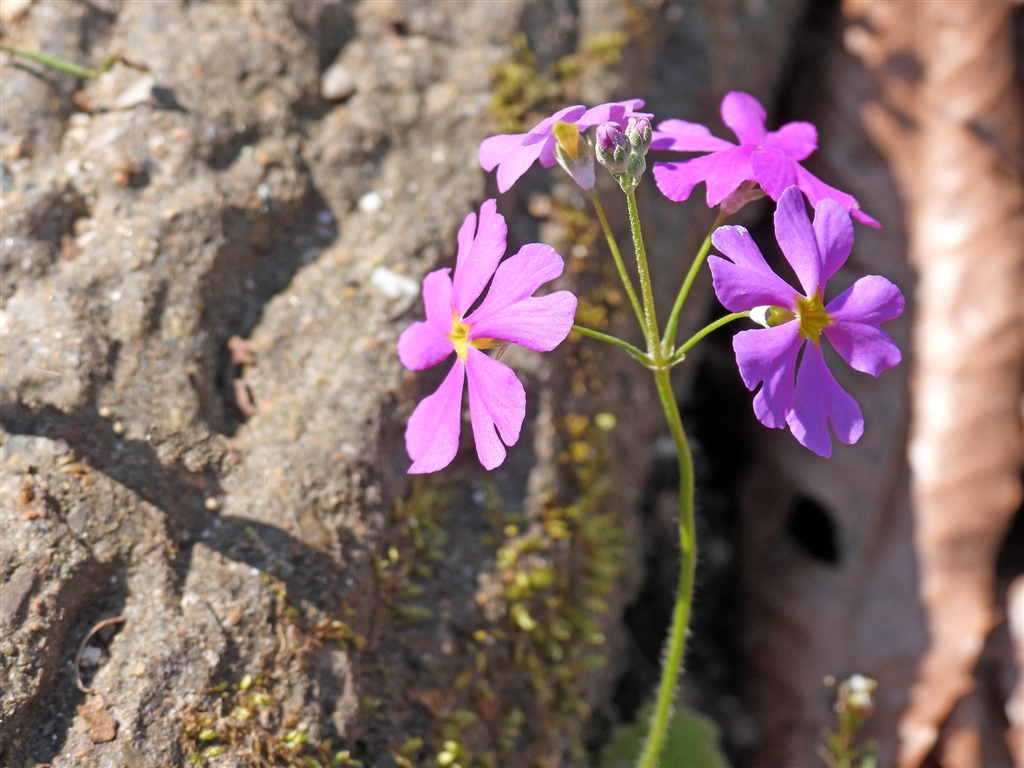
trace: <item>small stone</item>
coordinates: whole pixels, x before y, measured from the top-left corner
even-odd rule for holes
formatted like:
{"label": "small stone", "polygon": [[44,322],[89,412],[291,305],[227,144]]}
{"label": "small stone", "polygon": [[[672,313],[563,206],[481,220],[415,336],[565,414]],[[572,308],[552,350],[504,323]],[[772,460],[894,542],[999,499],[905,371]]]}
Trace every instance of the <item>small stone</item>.
{"label": "small stone", "polygon": [[112,427],[112,431],[117,435],[123,435],[125,432],[125,427],[123,423],[119,421],[115,421]]}
{"label": "small stone", "polygon": [[102,658],[103,652],[101,648],[91,645],[87,645],[82,651],[80,658],[80,662],[83,667],[94,667],[98,666]]}
{"label": "small stone", "polygon": [[358,208],[361,212],[368,213],[373,213],[379,211],[383,205],[383,197],[377,191],[372,191],[362,195],[358,202]]}
{"label": "small stone", "polygon": [[370,283],[388,298],[413,297],[419,295],[420,287],[416,281],[383,266],[377,266],[371,274]]}
{"label": "small stone", "polygon": [[351,96],[356,91],[356,84],[352,75],[346,67],[337,61],[325,71],[321,80],[321,94],[324,99],[331,101],[343,100]]}
{"label": "small stone", "polygon": [[216,497],[212,496],[206,498],[204,504],[205,508],[210,511],[217,511],[220,507],[220,502]]}
{"label": "small stone", "polygon": [[80,536],[85,532],[88,520],[88,506],[83,502],[78,502],[67,515],[66,521],[68,526],[76,536]]}
{"label": "small stone", "polygon": [[108,419],[111,417],[112,413],[109,407],[103,406],[98,409],[98,414],[101,418]]}
{"label": "small stone", "polygon": [[137,677],[143,677],[145,674],[145,666],[141,663],[137,663],[131,670],[132,674]]}
{"label": "small stone", "polygon": [[127,109],[147,102],[151,99],[153,88],[156,83],[155,78],[150,74],[139,79],[125,90],[115,101],[114,106],[118,109]]}
{"label": "small stone", "polygon": [[226,616],[224,622],[226,625],[234,627],[239,625],[243,618],[242,613],[237,610],[230,610]]}

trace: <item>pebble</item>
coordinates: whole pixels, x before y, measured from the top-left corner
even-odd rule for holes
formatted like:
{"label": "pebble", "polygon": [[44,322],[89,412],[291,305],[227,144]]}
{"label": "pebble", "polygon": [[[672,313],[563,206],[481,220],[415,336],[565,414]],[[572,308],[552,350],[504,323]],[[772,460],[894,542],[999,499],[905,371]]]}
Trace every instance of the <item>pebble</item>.
{"label": "pebble", "polygon": [[87,645],[82,651],[80,659],[82,667],[94,667],[99,665],[103,652],[101,648],[91,645]]}
{"label": "pebble", "polygon": [[139,79],[125,90],[121,94],[116,100],[114,106],[119,109],[127,109],[149,101],[156,82],[154,76],[148,75]]}
{"label": "pebble", "polygon": [[370,275],[370,283],[388,298],[414,297],[419,294],[420,287],[418,283],[407,276],[401,275],[383,266],[377,266]]}
{"label": "pebble", "polygon": [[358,207],[361,212],[368,213],[374,213],[380,210],[383,205],[383,196],[374,190],[363,195],[358,202]]}
{"label": "pebble", "polygon": [[325,71],[321,80],[321,94],[324,99],[331,101],[347,99],[356,91],[356,84],[352,75],[346,67],[340,63],[336,62]]}

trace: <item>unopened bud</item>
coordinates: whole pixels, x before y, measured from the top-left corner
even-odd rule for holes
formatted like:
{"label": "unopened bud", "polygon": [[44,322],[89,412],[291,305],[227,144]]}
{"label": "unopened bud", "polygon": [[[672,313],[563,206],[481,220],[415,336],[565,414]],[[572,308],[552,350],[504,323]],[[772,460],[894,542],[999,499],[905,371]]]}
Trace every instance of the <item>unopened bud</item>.
{"label": "unopened bud", "polygon": [[625,135],[615,122],[606,122],[597,127],[597,155],[598,161],[613,173],[622,173],[626,171],[629,152],[629,143]]}
{"label": "unopened bud", "polygon": [[642,176],[646,169],[646,162],[642,153],[634,151],[630,153],[627,163],[626,173],[634,178],[638,180]]}
{"label": "unopened bud", "polygon": [[652,139],[652,128],[649,119],[645,117],[631,117],[628,121],[626,131],[626,137],[634,151],[642,155],[646,155],[651,145]]}

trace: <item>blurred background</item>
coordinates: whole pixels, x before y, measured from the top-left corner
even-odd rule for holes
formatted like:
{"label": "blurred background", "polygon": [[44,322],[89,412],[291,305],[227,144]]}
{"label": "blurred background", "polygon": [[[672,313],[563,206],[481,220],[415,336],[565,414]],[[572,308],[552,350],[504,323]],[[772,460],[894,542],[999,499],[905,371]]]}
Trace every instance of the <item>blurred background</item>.
{"label": "blurred background", "polygon": [[[853,256],[830,286],[837,294],[863,274],[883,274],[903,289],[909,309],[887,326],[905,361],[876,379],[833,366],[866,415],[865,437],[824,460],[755,421],[724,328],[693,353],[674,380],[697,458],[699,557],[694,621],[680,699],[732,766],[819,766],[823,731],[835,728],[833,681],[859,672],[878,681],[874,710],[858,742],[877,751],[879,767],[1024,767],[1024,516],[1020,515],[1024,394],[1024,10],[1015,2],[836,0],[394,1],[0,0],[0,275],[0,439],[0,765],[127,765],[608,766],[600,759],[616,727],[635,721],[655,686],[677,575],[675,458],[648,374],[622,355],[575,336],[549,356],[511,348],[504,358],[527,384],[529,408],[522,438],[499,471],[480,469],[468,434],[452,467],[412,482],[402,439],[406,418],[445,371],[405,372],[394,353],[397,335],[423,313],[417,287],[425,272],[452,264],[457,226],[497,189],[475,161],[482,138],[526,129],[562,105],[642,96],[655,116],[701,122],[728,139],[717,108],[727,91],[749,91],[767,107],[770,129],[797,119],[817,125],[820,147],[804,165],[827,183],[854,195],[883,228],[857,227]],[[548,241],[567,259],[561,286],[580,296],[579,321],[639,342],[589,200],[561,171],[533,168],[498,204],[509,221],[511,253],[525,242]],[[661,308],[667,308],[713,218],[700,186],[685,204],[670,204],[645,178],[638,195]],[[777,268],[770,200],[737,214]],[[721,313],[704,273],[682,319],[691,332]],[[624,205],[610,178],[597,186],[622,243],[628,240]],[[70,74],[10,50],[44,52],[84,68]]]}

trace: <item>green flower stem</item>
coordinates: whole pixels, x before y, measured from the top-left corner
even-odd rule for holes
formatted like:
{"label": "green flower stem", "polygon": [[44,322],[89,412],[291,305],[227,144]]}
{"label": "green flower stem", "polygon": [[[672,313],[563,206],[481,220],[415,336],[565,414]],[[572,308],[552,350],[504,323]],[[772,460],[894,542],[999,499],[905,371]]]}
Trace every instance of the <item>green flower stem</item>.
{"label": "green flower stem", "polygon": [[677,297],[668,321],[663,341],[665,355],[670,355],[674,346],[680,314],[683,306],[694,281],[706,259],[711,246],[711,235],[724,221],[728,217],[725,212],[719,211],[715,221],[697,253]]}
{"label": "green flower stem", "polygon": [[676,686],[682,663],[691,608],[695,569],[694,483],[692,458],[671,383],[667,356],[659,338],[653,292],[635,197],[633,189],[626,189],[626,193],[632,234],[647,325],[645,331],[657,390],[678,455],[680,484],[679,499],[679,529],[681,556],[679,588],[652,721],[637,768],[656,768],[666,739]]}
{"label": "green flower stem", "polygon": [[749,311],[732,313],[721,318],[711,323],[700,330],[675,351],[669,361],[669,365],[673,365],[677,364],[683,360],[686,353],[698,342],[709,334],[735,320],[749,317]]}
{"label": "green flower stem", "polygon": [[693,593],[696,559],[696,541],[694,519],[694,478],[692,458],[670,379],[669,369],[665,367],[654,371],[656,385],[678,455],[680,479],[679,504],[679,530],[681,557],[678,593],[671,626],[667,651],[664,655],[663,669],[651,725],[637,768],[656,768],[663,748],[672,711],[674,696],[684,654]]}
{"label": "green flower stem", "polygon": [[605,215],[603,208],[595,192],[591,189],[590,196],[601,224],[625,289],[646,338],[648,333],[645,324],[645,317],[630,277],[627,271],[616,240]]}
{"label": "green flower stem", "polygon": [[648,353],[656,365],[663,365],[667,356],[662,351],[658,336],[658,326],[653,293],[648,264],[635,197],[635,192],[630,188],[626,193],[633,241],[643,302],[644,316],[646,320],[645,334],[648,346]]}
{"label": "green flower stem", "polygon": [[572,330],[581,335],[601,341],[619,347],[629,353],[632,357],[645,366],[650,367],[653,363],[649,356],[632,345],[616,337],[574,324]]}
{"label": "green flower stem", "polygon": [[107,57],[98,68],[92,69],[43,52],[7,45],[0,45],[0,50],[14,56],[19,56],[55,70],[63,72],[81,78],[94,78],[111,69],[120,57],[116,53]]}

